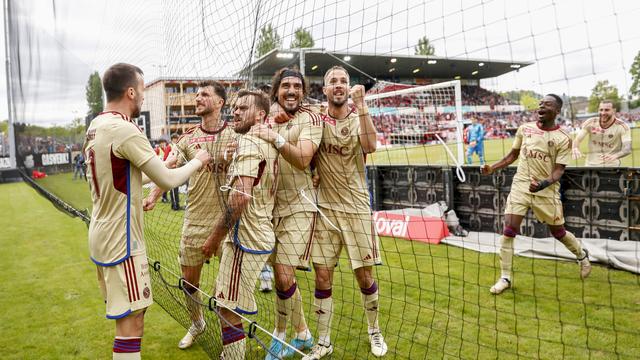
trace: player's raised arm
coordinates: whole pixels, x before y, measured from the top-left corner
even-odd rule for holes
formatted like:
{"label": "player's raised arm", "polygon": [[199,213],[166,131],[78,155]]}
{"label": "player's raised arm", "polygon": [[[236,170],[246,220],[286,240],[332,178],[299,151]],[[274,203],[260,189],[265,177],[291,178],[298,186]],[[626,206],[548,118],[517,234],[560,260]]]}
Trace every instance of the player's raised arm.
{"label": "player's raised arm", "polygon": [[192,174],[210,161],[210,157],[206,150],[200,150],[193,159],[180,168],[172,169],[168,169],[162,161],[158,157],[152,158],[143,165],[142,165],[141,169],[157,186],[165,191],[180,185],[184,183]]}
{"label": "player's raised arm", "polygon": [[583,140],[588,134],[588,127],[587,129],[588,124],[585,122],[573,141],[572,150],[572,158],[575,160],[583,157],[584,156],[580,150],[579,149],[580,145]]}
{"label": "player's raised arm", "polygon": [[360,123],[359,139],[364,153],[372,153],[376,151],[377,147],[377,135],[375,127],[369,113],[369,111],[364,99],[365,93],[364,85],[355,85],[350,90],[349,94],[357,110]]}

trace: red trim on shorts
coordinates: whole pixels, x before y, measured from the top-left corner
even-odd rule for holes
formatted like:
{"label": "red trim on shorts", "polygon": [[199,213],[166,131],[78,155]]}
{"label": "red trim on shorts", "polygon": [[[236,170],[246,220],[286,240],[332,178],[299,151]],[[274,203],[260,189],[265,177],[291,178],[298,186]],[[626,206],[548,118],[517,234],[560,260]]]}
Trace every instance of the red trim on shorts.
{"label": "red trim on shorts", "polygon": [[123,263],[124,268],[125,272],[125,276],[128,294],[129,301],[130,303],[133,302],[132,295],[131,283],[129,275],[128,265],[128,261],[126,259]]}
{"label": "red trim on shorts", "polygon": [[231,271],[232,272],[231,276],[229,300],[232,301],[237,301],[238,297],[239,289],[239,285],[241,274],[241,269],[243,253],[238,246],[234,246],[234,258]]}
{"label": "red trim on shorts", "polygon": [[139,289],[137,281],[137,276],[136,272],[135,263],[132,257],[130,257],[129,260],[130,260],[131,268],[135,289],[136,300],[140,300],[140,296]]}

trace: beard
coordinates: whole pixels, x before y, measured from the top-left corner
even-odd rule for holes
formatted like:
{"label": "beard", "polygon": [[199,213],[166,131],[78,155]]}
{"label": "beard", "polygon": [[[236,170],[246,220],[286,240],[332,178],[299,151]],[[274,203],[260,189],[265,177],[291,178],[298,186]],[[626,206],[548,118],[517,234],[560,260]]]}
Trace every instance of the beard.
{"label": "beard", "polygon": [[347,102],[347,98],[345,96],[344,100],[336,100],[335,98],[331,99],[331,103],[336,107],[341,107]]}
{"label": "beard", "polygon": [[195,115],[203,117],[212,113],[213,111],[213,109],[205,107],[204,109],[199,111],[196,108]]}

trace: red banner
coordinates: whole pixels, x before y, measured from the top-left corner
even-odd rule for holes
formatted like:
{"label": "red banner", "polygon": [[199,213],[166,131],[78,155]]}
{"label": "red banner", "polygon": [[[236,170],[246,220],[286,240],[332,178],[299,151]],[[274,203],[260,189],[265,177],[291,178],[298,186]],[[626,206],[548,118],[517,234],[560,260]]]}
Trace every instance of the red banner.
{"label": "red banner", "polygon": [[437,244],[445,237],[449,235],[448,227],[442,219],[437,217],[425,217],[421,216],[407,215],[397,211],[380,211],[374,213],[373,217],[375,229],[379,235]]}

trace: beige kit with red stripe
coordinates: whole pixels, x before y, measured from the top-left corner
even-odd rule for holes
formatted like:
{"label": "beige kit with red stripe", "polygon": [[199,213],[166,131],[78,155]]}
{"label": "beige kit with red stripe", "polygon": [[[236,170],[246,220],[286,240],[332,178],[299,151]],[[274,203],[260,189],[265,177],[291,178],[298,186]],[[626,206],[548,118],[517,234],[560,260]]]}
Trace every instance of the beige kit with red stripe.
{"label": "beige kit with red stripe", "polygon": [[101,266],[97,266],[98,281],[106,304],[106,317],[110,319],[116,319],[124,317],[131,313],[145,308],[149,306],[153,303],[153,298],[151,290],[151,285],[148,262],[145,254],[127,257],[127,259],[117,265],[105,267]]}

